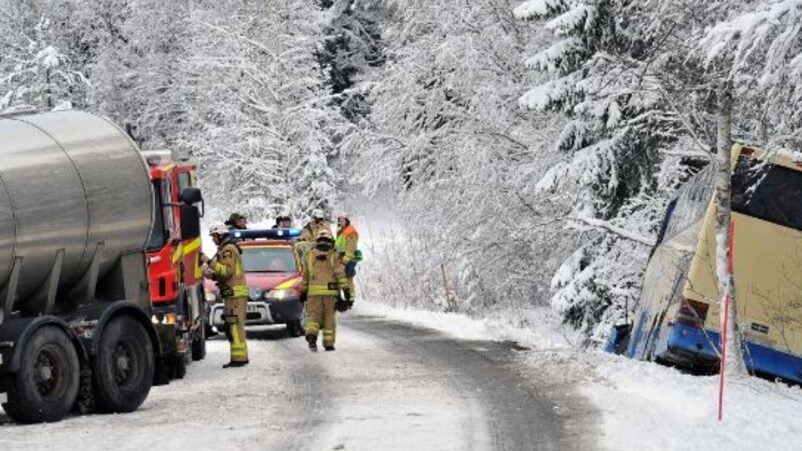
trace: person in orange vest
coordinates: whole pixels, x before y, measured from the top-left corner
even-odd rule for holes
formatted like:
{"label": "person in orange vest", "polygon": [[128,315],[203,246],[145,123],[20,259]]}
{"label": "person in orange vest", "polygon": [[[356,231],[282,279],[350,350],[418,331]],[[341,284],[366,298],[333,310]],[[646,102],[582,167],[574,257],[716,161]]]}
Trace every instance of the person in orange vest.
{"label": "person in orange vest", "polygon": [[361,252],[358,251],[358,246],[359,236],[358,232],[351,222],[350,217],[347,213],[342,213],[337,217],[338,230],[335,242],[335,248],[340,256],[344,266],[350,292],[355,295],[353,278],[356,274],[356,263],[361,260]]}

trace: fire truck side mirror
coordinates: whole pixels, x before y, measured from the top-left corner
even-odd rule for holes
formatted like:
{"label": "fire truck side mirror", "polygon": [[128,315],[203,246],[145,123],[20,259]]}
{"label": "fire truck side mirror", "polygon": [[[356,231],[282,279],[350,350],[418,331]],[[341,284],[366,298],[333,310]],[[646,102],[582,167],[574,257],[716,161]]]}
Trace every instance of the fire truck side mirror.
{"label": "fire truck side mirror", "polygon": [[183,189],[179,196],[179,200],[184,203],[189,205],[193,205],[203,201],[202,193],[200,189],[195,187],[188,187]]}
{"label": "fire truck side mirror", "polygon": [[191,205],[185,205],[187,204],[181,206],[181,236],[182,240],[194,239],[200,237],[201,233],[200,226],[200,212],[197,206]]}

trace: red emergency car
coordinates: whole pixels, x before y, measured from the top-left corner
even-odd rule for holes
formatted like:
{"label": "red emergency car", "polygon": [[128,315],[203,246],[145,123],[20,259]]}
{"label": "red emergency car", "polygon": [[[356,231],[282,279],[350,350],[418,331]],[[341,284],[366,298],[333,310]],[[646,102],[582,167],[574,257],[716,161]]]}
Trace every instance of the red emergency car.
{"label": "red emergency car", "polygon": [[[246,321],[246,325],[262,325],[285,324],[289,333],[296,337],[305,334],[302,326],[303,306],[300,301],[301,265],[295,251],[292,236],[297,229],[273,229],[265,231],[246,231],[251,237],[262,236],[269,238],[258,238],[237,242],[241,249],[246,279],[249,289]],[[216,285],[213,281],[206,280],[206,299],[209,304],[209,323],[222,332],[224,329],[224,305]],[[286,238],[276,238],[280,232]]]}

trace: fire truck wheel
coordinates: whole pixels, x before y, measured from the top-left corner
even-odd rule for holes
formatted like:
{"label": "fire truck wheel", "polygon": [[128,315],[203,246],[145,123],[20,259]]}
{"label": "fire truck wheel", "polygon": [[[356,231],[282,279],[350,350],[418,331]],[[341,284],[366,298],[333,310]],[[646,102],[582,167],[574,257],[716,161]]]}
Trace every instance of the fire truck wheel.
{"label": "fire truck wheel", "polygon": [[191,345],[192,357],[193,361],[198,361],[203,360],[206,356],[206,332],[207,328],[205,319],[201,319],[201,324],[197,330],[196,336],[193,340]]}
{"label": "fire truck wheel", "polygon": [[150,337],[142,325],[130,316],[121,316],[111,320],[103,332],[94,364],[93,380],[98,411],[109,413],[133,412],[144,402],[152,386],[154,371],[154,355]]}
{"label": "fire truck wheel", "polygon": [[18,372],[6,376],[7,400],[2,406],[10,416],[17,421],[25,423],[47,422],[56,421],[68,414],[76,401],[79,387],[80,367],[77,352],[67,333],[58,327],[46,325],[35,331],[33,336],[26,342],[22,351],[21,367]]}
{"label": "fire truck wheel", "polygon": [[174,357],[174,377],[177,379],[182,379],[186,376],[187,372],[187,361],[184,355],[180,354],[176,354]]}

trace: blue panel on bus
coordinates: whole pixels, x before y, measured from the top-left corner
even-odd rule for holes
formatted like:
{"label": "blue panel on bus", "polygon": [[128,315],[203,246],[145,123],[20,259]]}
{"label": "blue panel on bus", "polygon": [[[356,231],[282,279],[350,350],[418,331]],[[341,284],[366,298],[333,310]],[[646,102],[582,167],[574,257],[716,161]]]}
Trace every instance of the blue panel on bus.
{"label": "blue panel on bus", "polygon": [[265,229],[243,230],[239,230],[235,229],[230,231],[230,236],[235,239],[288,239],[297,238],[301,233],[301,229],[293,228],[276,228],[274,229]]}
{"label": "blue panel on bus", "polygon": [[[679,323],[665,327],[665,333],[659,337],[655,348],[655,355],[671,362],[679,364],[703,364],[707,365],[717,362],[720,339],[719,333]],[[752,372],[759,373],[764,376],[779,378],[802,385],[802,357],[787,352],[783,352],[753,343],[747,343],[747,353],[744,357],[747,368]]]}

